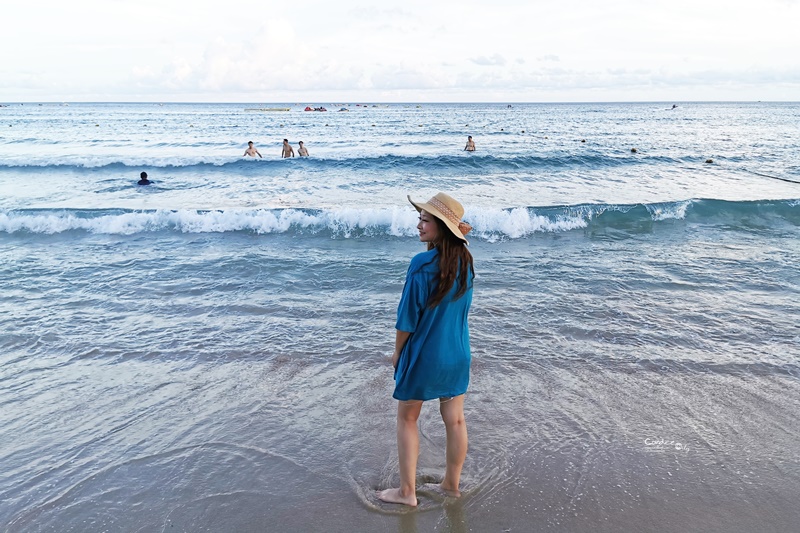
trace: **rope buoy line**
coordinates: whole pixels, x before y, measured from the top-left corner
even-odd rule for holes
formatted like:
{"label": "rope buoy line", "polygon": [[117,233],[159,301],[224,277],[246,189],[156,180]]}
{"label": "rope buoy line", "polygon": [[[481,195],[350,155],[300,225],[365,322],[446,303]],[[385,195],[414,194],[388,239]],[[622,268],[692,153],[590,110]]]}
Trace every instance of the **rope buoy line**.
{"label": "rope buoy line", "polygon": [[773,179],[775,179],[791,183],[800,184],[800,181],[792,180],[791,179],[774,176],[763,174],[746,169],[744,169],[748,172],[752,174]]}

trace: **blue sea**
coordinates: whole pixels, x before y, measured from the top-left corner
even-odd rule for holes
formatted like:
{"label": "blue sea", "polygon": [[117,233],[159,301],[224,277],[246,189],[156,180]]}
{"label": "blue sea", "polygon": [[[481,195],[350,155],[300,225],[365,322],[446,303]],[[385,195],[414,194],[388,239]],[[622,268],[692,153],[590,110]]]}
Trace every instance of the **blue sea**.
{"label": "blue sea", "polygon": [[[800,103],[755,103],[417,104],[304,103],[232,104],[11,103],[0,109],[0,523],[2,531],[338,531],[795,532],[800,524],[800,225]],[[424,201],[442,190],[464,203],[477,275],[470,324],[474,363],[465,409],[470,441],[460,500],[419,492],[420,508],[412,510],[376,501],[374,492],[398,483],[391,356],[396,308],[410,258],[424,249],[416,237],[417,214],[405,196]],[[444,472],[444,430],[434,401],[422,408],[418,483],[437,481]],[[311,157],[280,159],[282,139],[305,142]],[[241,157],[251,140],[264,159]],[[463,152],[468,134],[474,137],[477,152]],[[304,112],[305,105],[327,107],[328,112]],[[143,170],[154,184],[136,186]]]}

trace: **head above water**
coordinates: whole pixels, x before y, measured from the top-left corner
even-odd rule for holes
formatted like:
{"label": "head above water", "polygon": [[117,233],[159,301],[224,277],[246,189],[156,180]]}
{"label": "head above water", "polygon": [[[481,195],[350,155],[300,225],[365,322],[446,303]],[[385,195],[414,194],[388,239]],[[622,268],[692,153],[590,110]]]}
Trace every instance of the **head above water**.
{"label": "head above water", "polygon": [[285,143],[288,143],[288,139],[283,139],[284,144]]}
{"label": "head above water", "polygon": [[148,176],[146,172],[141,172],[140,177],[142,180],[147,179],[147,175]]}
{"label": "head above water", "polygon": [[303,141],[299,141],[298,143],[299,145],[303,145]]}
{"label": "head above water", "polygon": [[254,141],[250,141],[246,144],[248,144],[248,146],[252,147],[254,143],[252,142]]}

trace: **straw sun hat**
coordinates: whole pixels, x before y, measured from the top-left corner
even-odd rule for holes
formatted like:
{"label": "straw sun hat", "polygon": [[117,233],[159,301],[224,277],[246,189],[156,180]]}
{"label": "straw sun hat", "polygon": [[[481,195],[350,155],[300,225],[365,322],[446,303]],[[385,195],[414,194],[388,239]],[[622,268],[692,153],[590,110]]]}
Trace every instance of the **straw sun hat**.
{"label": "straw sun hat", "polygon": [[416,203],[408,196],[409,202],[419,211],[424,210],[442,221],[454,235],[468,244],[465,235],[473,228],[461,219],[464,213],[464,208],[458,201],[446,194],[439,192],[426,203]]}

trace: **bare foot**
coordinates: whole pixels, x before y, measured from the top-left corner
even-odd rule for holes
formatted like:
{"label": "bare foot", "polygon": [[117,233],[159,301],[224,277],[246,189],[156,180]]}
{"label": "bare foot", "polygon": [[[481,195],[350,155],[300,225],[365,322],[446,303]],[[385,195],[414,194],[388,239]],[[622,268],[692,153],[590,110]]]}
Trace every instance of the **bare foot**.
{"label": "bare foot", "polygon": [[402,496],[400,488],[396,488],[392,489],[388,489],[378,492],[377,496],[380,500],[391,503],[403,504],[414,507],[417,506],[417,500],[415,494],[408,496]]}

